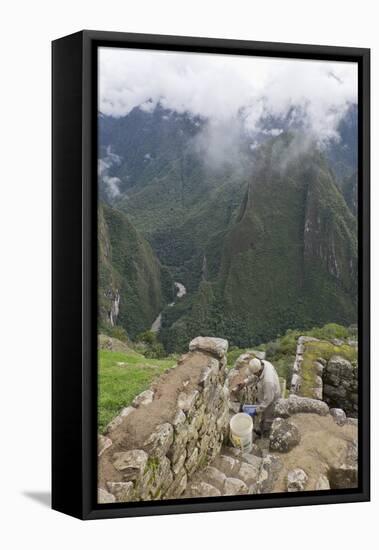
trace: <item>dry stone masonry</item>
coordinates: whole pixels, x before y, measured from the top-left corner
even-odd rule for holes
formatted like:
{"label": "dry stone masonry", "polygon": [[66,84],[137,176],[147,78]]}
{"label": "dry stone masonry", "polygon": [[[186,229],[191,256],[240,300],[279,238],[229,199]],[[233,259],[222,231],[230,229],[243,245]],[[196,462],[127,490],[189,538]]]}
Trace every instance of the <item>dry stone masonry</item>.
{"label": "dry stone masonry", "polygon": [[335,355],[328,362],[323,370],[323,398],[328,405],[333,408],[341,408],[349,416],[356,417],[358,412],[358,366],[352,364],[342,357]]}
{"label": "dry stone masonry", "polygon": [[[101,502],[110,502],[113,496],[116,501],[130,501],[177,498],[186,490],[188,479],[197,471],[213,461],[219,453],[226,434],[229,421],[229,394],[225,373],[228,344],[225,339],[197,337],[190,344],[190,352],[182,357],[175,368],[169,370],[157,391],[147,390],[135,398],[132,407],[125,408],[107,427],[106,436],[99,436],[99,498]],[[175,396],[175,406],[170,411],[170,403],[165,391],[170,391],[170,399]],[[152,421],[151,431],[145,434],[145,425]]]}
{"label": "dry stone masonry", "polygon": [[[356,486],[358,467],[357,444],[357,420],[353,417],[357,410],[355,401],[357,368],[341,357],[335,356],[328,361],[317,359],[316,374],[324,383],[320,395],[313,398],[301,396],[301,367],[306,343],[312,339],[301,336],[298,341],[289,398],[280,398],[275,405],[275,418],[268,438],[256,439],[250,454],[229,446],[229,421],[253,390],[245,366],[257,352],[250,352],[240,356],[234,369],[227,370],[227,341],[217,338],[196,337],[189,345],[189,352],[181,357],[175,367],[167,370],[150,389],[141,393],[110,422],[103,435],[98,436],[99,478],[98,499],[100,503],[123,502],[196,497],[215,497],[288,491],[325,490]],[[325,455],[319,456],[317,450],[321,440],[325,440]],[[313,434],[318,434],[312,444]]]}
{"label": "dry stone masonry", "polygon": [[[321,357],[313,362],[314,372],[314,386],[312,390],[311,397],[325,402],[332,408],[342,409],[349,417],[357,417],[358,407],[358,367],[357,365],[338,355],[334,355],[327,361]],[[302,365],[307,342],[316,342],[320,340],[312,337],[300,336],[298,340],[295,359],[292,371],[290,390],[291,395],[302,396]],[[340,340],[332,340],[333,345],[340,346],[345,343]],[[348,345],[355,347],[356,341],[349,340]]]}
{"label": "dry stone masonry", "polygon": [[[302,381],[302,366],[306,343],[314,341],[318,341],[319,340],[313,337],[304,336],[300,336],[297,343],[295,360],[293,365],[291,381],[290,388],[290,394],[301,395]],[[312,396],[313,398],[322,400],[322,380],[318,372],[314,378],[314,386]]]}

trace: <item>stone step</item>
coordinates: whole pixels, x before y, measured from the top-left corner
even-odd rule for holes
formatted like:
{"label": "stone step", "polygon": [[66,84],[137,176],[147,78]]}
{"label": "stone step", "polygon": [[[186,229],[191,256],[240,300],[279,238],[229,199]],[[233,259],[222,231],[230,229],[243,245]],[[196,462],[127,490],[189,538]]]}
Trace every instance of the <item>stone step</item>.
{"label": "stone step", "polygon": [[[183,497],[216,496],[231,496],[243,494],[254,494],[260,491],[260,480],[265,459],[252,453],[244,453],[231,447],[223,447],[219,456],[215,459],[211,465],[198,472],[190,479]],[[259,454],[262,452],[257,447],[252,450]],[[268,476],[264,475],[265,480]]]}

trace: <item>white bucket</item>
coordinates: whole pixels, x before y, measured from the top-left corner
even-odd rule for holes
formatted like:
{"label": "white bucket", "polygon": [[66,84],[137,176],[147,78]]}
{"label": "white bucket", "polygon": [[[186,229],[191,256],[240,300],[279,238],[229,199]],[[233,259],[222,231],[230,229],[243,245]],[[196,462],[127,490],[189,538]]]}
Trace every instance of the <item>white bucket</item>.
{"label": "white bucket", "polygon": [[230,438],[233,445],[238,448],[245,452],[249,452],[252,450],[253,430],[253,420],[248,414],[244,413],[237,413],[231,418],[230,423]]}

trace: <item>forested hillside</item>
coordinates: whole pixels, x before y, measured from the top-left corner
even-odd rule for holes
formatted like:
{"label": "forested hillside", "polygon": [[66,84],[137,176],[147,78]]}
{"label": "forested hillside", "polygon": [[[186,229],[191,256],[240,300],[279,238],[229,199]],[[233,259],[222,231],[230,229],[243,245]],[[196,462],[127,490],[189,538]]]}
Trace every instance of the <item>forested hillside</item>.
{"label": "forested hillside", "polygon": [[[356,198],[357,191],[356,156],[350,153],[356,145],[356,107],[351,107],[340,124],[341,140],[326,147],[300,127],[290,130],[285,119],[278,131],[259,132],[254,139],[238,131],[230,144],[212,142],[212,151],[204,151],[204,140],[210,130],[205,119],[167,110],[158,105],[151,113],[135,107],[126,117],[100,116],[100,196],[104,203],[99,212],[100,280],[100,316],[103,323],[109,323],[109,313],[117,301],[119,310],[115,324],[122,326],[131,337],[149,329],[156,316],[162,311],[162,325],[159,335],[168,352],[181,351],[191,338],[201,333],[227,338],[231,343],[242,347],[268,341],[290,328],[305,329],[331,322],[347,325],[356,322],[357,245]],[[173,304],[173,280],[184,284],[188,293]],[[270,120],[266,124],[278,127],[280,120]]]}

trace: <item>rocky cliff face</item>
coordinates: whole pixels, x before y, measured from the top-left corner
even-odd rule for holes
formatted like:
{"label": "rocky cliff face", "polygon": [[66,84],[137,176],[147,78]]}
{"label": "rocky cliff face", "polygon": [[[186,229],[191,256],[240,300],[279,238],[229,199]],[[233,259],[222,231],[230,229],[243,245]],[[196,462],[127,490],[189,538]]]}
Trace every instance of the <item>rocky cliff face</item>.
{"label": "rocky cliff face", "polygon": [[[356,320],[357,252],[356,222],[336,184],[323,156],[312,141],[303,144],[299,135],[287,134],[273,140],[261,148],[257,154],[254,172],[235,223],[223,235],[215,250],[219,255],[219,267],[216,274],[201,283],[186,321],[182,318],[174,329],[186,322],[187,326],[228,337],[236,344],[242,346],[268,340],[290,328],[306,328],[332,321],[347,325]],[[210,246],[206,257],[212,257],[215,252]]]}
{"label": "rocky cliff face", "polygon": [[99,245],[99,323],[109,327],[117,324],[123,327],[131,337],[150,328],[151,324],[166,303],[172,301],[173,291],[173,282],[168,272],[162,267],[149,244],[138,233],[123,213],[105,205],[100,205],[98,217]]}

